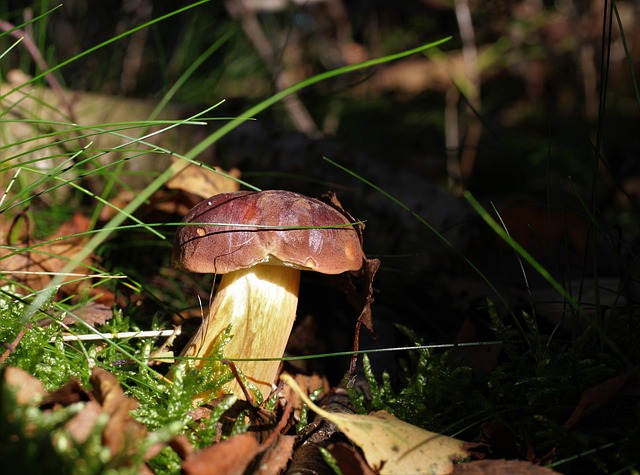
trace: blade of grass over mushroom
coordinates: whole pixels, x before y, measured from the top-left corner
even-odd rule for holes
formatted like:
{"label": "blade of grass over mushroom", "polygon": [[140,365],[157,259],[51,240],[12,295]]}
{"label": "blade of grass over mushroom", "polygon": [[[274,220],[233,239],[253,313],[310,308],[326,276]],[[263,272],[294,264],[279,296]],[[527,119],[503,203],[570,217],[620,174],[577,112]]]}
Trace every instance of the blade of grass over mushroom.
{"label": "blade of grass over mushroom", "polygon": [[[127,130],[145,128],[162,125],[176,125],[177,120],[153,120],[149,119],[140,121],[114,122],[91,125],[79,125],[68,122],[39,119],[12,119],[10,120],[0,120],[0,124],[27,124],[37,126],[54,126],[67,127],[63,130],[57,129],[51,132],[43,132],[35,136],[0,146],[0,150],[37,141],[39,139],[58,137],[62,135],[69,135],[69,138],[61,138],[53,142],[27,150],[3,159],[0,163],[6,163],[34,152],[54,146],[61,145],[80,140],[92,138],[96,136],[107,134],[127,140],[131,143],[138,143],[170,153],[169,151],[155,144],[148,143],[145,139],[153,135],[136,138],[121,132]],[[199,121],[183,121],[178,125],[196,125],[200,126],[208,124],[204,119]],[[231,118],[220,117],[206,118],[206,120],[228,120]],[[14,168],[28,162],[21,162],[9,167]],[[224,101],[220,101],[214,108]],[[166,129],[155,133],[166,131]],[[81,134],[75,132],[86,132]],[[34,159],[38,161],[42,159]]]}
{"label": "blade of grass over mushroom", "polygon": [[[151,113],[148,119],[152,120],[156,119],[179,90],[201,65],[232,36],[233,31],[227,32],[196,59],[189,67],[176,81],[163,97]],[[231,179],[251,188],[251,186],[238,179],[205,164],[198,163],[196,164],[215,173]],[[105,185],[105,193],[108,193],[114,184],[118,173],[116,173]],[[96,219],[100,211],[97,207],[94,213],[94,219]],[[221,118],[214,118],[214,120],[226,120]],[[121,165],[124,166],[124,161]]]}
{"label": "blade of grass over mushroom", "polygon": [[401,201],[392,195],[370,181],[346,167],[326,157],[322,157],[325,161],[354,177],[365,184],[369,186],[383,195],[391,201],[409,213],[429,230],[459,257],[465,261],[489,287],[500,300],[504,303],[506,308],[508,308],[507,302],[494,285],[482,272],[479,268],[457,249],[453,245],[449,240],[422,217]]}
{"label": "blade of grass over mushroom", "polygon": [[[6,171],[15,168],[26,168],[35,173],[39,173],[43,176],[38,180],[24,186],[8,203],[18,200],[21,196],[26,198],[10,207],[2,208],[3,213],[14,207],[23,204],[32,197],[31,192],[42,185],[50,178],[58,178],[61,173],[74,169],[81,169],[84,164],[91,162],[112,151],[121,151],[134,144],[139,144],[149,148],[143,151],[171,154],[171,151],[146,141],[152,134],[137,138],[121,133],[121,131],[147,125],[169,125],[161,130],[155,132],[154,134],[165,132],[179,125],[203,125],[207,122],[197,121],[187,121],[150,121],[122,123],[110,123],[91,126],[79,126],[75,125],[63,131],[57,130],[50,133],[4,146],[0,150],[16,145],[22,145],[34,140],[51,137],[57,137],[63,134],[69,134],[70,138],[62,138],[53,142],[29,149],[0,161],[0,164],[7,164],[0,172]],[[113,149],[101,151],[76,162],[76,159],[90,147],[91,142],[83,148],[54,167],[43,171],[37,164],[48,157],[20,161],[16,159],[54,146],[58,146],[81,139],[86,139],[103,134],[109,134],[127,141]],[[18,122],[41,125],[65,126],[70,124],[64,122],[35,120],[23,120],[21,121],[0,121],[0,123]],[[92,169],[91,172],[96,174],[125,162],[131,158],[110,162]],[[91,129],[92,132],[78,135],[71,135],[72,133]],[[47,193],[59,187],[53,187],[42,191],[39,194]],[[60,186],[73,182],[66,177]],[[30,164],[35,164],[36,168],[27,168]],[[110,127],[116,127],[115,131]],[[79,179],[85,173],[81,173]]]}
{"label": "blade of grass over mushroom", "polygon": [[[114,134],[119,137],[126,138],[127,142],[76,162],[75,158],[79,156],[88,148],[89,144],[59,164],[54,169],[43,172],[36,168],[30,170],[42,174],[42,178],[25,187],[14,199],[25,196],[23,200],[9,206],[11,199],[3,211],[7,211],[32,199],[31,191],[36,189],[51,178],[60,180],[59,184],[40,192],[40,194],[52,191],[62,186],[71,185],[86,193],[98,198],[95,194],[73,183],[73,179],[61,178],[59,174],[72,168],[77,168],[106,154],[114,151],[121,150],[133,144],[143,144],[150,147],[151,151],[156,151],[171,154],[172,152],[166,149],[152,144],[146,141],[149,138],[172,129],[181,125],[199,124],[193,120],[218,107],[224,101],[220,102],[189,118],[178,121],[168,121],[168,126],[139,138],[134,138],[121,134]],[[101,203],[116,209],[127,217],[142,224],[139,220],[125,210],[117,208],[106,200],[100,199]],[[125,163],[126,159],[108,163],[93,170],[93,173]],[[231,179],[239,181],[238,179],[218,170],[208,167],[219,174]],[[164,236],[149,228],[151,232],[164,240]],[[80,180],[83,175],[79,174],[74,180]],[[98,133],[102,130],[109,131],[98,127]]]}
{"label": "blade of grass over mushroom", "polygon": [[[379,348],[370,348],[363,350],[349,350],[326,353],[321,353],[304,355],[273,357],[237,358],[231,358],[225,357],[224,360],[236,362],[237,361],[298,361],[319,359],[323,358],[351,356],[355,354],[360,355],[425,350],[449,350],[459,348],[478,347],[500,345],[504,342],[496,340],[494,341],[482,341],[463,343],[449,343],[408,346],[394,346]],[[180,357],[184,359],[212,361],[216,359],[209,357],[190,357]]]}

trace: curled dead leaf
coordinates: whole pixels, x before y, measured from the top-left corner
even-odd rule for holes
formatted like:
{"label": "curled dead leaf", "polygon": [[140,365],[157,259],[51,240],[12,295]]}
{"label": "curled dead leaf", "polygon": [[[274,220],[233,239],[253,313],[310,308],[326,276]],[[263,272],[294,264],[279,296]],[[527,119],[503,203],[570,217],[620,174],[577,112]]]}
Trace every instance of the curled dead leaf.
{"label": "curled dead leaf", "polygon": [[215,474],[236,475],[243,475],[254,457],[259,453],[261,449],[260,444],[254,436],[248,433],[244,433],[224,441],[194,452],[188,455],[182,465],[182,470],[185,475],[211,475]]}
{"label": "curled dead leaf", "polygon": [[33,405],[38,404],[45,397],[47,393],[41,381],[36,378],[24,370],[16,367],[5,367],[2,376],[3,383],[16,391],[15,395],[17,403],[23,405]]}
{"label": "curled dead leaf", "polygon": [[[303,393],[306,395],[310,394],[318,389],[322,388],[322,395],[329,393],[329,383],[327,379],[316,374],[309,375],[297,374],[293,377]],[[303,402],[291,388],[285,386],[281,394],[284,398],[284,399],[290,403],[294,411],[298,411],[303,407]]]}
{"label": "curled dead leaf", "polygon": [[102,411],[108,414],[109,418],[103,433],[103,439],[105,444],[110,450],[112,454],[120,454],[125,455],[135,453],[137,443],[146,437],[146,428],[140,423],[132,418],[130,411],[138,406],[137,401],[125,395],[116,377],[110,373],[98,367],[94,367],[91,374],[92,393],[96,400],[101,403]]}
{"label": "curled dead leaf", "polygon": [[329,445],[328,450],[335,459],[342,472],[353,475],[376,475],[376,472],[368,465],[359,452],[349,445],[342,443]]}
{"label": "curled dead leaf", "polygon": [[407,423],[384,411],[379,411],[366,415],[329,412],[318,407],[301,391],[291,376],[284,374],[280,378],[292,388],[305,403],[316,413],[332,422],[354,443],[360,447],[369,466],[383,474],[447,474],[453,471],[453,461],[468,457],[468,453],[465,449],[466,442],[428,431]]}
{"label": "curled dead leaf", "polygon": [[[3,273],[5,278],[19,283],[24,289],[40,290],[46,287],[56,275],[71,261],[75,258],[88,239],[83,233],[88,231],[92,221],[82,214],[76,213],[44,241],[31,242],[28,235],[24,241],[12,242],[7,238],[6,247],[0,247],[0,269]],[[89,279],[81,278],[90,275],[89,269],[98,265],[91,256],[81,261],[71,275],[66,276],[65,283],[59,290],[66,295],[74,295],[84,291],[92,295],[100,295],[100,299],[105,303],[112,303],[114,294],[103,288],[93,288]]]}
{"label": "curled dead leaf", "polygon": [[638,365],[635,369],[625,371],[595,386],[586,389],[581,395],[580,399],[573,412],[564,424],[565,428],[571,428],[576,425],[579,421],[607,403],[620,394],[620,393],[628,383],[637,378]]}

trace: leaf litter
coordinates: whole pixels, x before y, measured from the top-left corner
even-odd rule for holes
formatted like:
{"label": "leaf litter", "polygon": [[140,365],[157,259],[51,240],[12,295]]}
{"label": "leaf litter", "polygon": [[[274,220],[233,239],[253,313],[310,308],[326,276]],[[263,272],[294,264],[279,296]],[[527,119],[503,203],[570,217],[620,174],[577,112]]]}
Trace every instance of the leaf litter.
{"label": "leaf litter", "polygon": [[466,442],[422,429],[400,420],[386,411],[376,411],[368,415],[335,413],[323,410],[313,403],[299,388],[291,376],[285,374],[281,377],[313,411],[332,422],[353,442],[360,447],[369,466],[383,474],[446,474],[452,472],[454,461],[466,458],[470,454],[465,450]]}

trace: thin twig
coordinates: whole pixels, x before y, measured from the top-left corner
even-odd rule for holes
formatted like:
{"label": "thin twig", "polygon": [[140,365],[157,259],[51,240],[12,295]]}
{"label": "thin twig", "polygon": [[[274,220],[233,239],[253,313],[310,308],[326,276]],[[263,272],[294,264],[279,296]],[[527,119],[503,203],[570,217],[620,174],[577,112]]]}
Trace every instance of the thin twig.
{"label": "thin twig", "polygon": [[[276,55],[258,20],[257,15],[245,6],[242,1],[226,1],[225,6],[230,15],[238,20],[246,36],[251,42],[272,76],[278,93],[292,85],[283,75],[276,59]],[[283,99],[283,103],[296,128],[310,137],[316,138],[322,135],[309,112],[296,93],[292,93]]]}
{"label": "thin twig", "polygon": [[[40,70],[44,72],[50,68],[38,49],[30,34],[23,30],[17,28],[12,24],[4,20],[0,20],[0,30],[6,32],[11,36],[17,39],[22,39],[22,43],[25,47],[33,59]],[[57,94],[67,113],[70,119],[73,123],[77,123],[72,104],[68,99],[61,85],[54,75],[50,74],[46,74],[45,78],[52,90]]]}
{"label": "thin twig", "polygon": [[[62,340],[67,342],[76,341],[97,341],[109,339],[123,339],[142,338],[173,337],[179,335],[181,331],[178,327],[175,329],[158,330],[121,332],[111,333],[95,333],[78,335],[66,334],[62,335]],[[57,341],[57,337],[54,337],[48,342],[52,343]]]}

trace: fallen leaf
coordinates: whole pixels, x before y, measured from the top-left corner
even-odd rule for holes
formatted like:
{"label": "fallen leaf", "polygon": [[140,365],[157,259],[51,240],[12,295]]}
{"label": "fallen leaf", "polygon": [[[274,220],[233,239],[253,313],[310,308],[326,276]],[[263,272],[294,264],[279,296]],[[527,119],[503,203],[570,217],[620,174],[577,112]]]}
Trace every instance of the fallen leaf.
{"label": "fallen leaf", "polygon": [[[358,320],[358,331],[361,324],[364,323],[369,330],[373,332],[373,327],[371,315],[371,305],[374,301],[373,296],[373,281],[376,273],[380,265],[379,259],[369,259],[365,258],[362,267],[358,270],[337,275],[331,277],[337,287],[345,293],[350,304],[360,312]],[[354,229],[358,235],[361,245],[363,242],[363,232],[365,225],[357,220],[344,209],[334,192],[329,192],[319,198],[319,199],[342,213],[353,225]]]}
{"label": "fallen leaf", "polygon": [[[297,384],[301,389],[304,394],[310,394],[316,390],[322,388],[321,395],[326,395],[329,391],[329,383],[327,379],[316,374],[308,375],[300,374],[296,374],[294,378]],[[295,392],[290,389],[290,387],[284,387],[282,393],[281,393],[285,400],[290,403],[294,411],[299,412],[303,405],[302,401]]]}
{"label": "fallen leaf", "polygon": [[357,451],[353,448],[343,443],[329,445],[328,450],[335,459],[342,473],[353,475],[376,475],[376,474]]}
{"label": "fallen leaf", "polygon": [[239,191],[240,187],[239,183],[236,179],[240,178],[240,171],[234,168],[227,172],[223,171],[220,167],[212,167],[215,171],[199,166],[185,162],[179,163],[187,163],[185,167],[177,172],[167,183],[168,189],[175,189],[195,194],[203,198],[207,198],[216,194]]}
{"label": "fallen leaf", "polygon": [[[45,241],[31,242],[28,236],[25,241],[15,243],[6,241],[7,247],[0,247],[0,269],[6,279],[10,279],[33,291],[40,290],[46,287],[57,273],[61,271],[77,254],[83,247],[88,237],[79,234],[89,231],[91,220],[82,214],[76,213],[68,221],[64,223]],[[79,278],[90,273],[89,269],[97,266],[92,257],[88,257],[79,263],[73,274],[66,277],[66,283],[60,288],[61,292],[67,295],[74,295],[84,290],[90,295],[100,295],[100,299],[105,303],[113,302],[113,293],[103,288],[92,288],[89,279]]]}
{"label": "fallen leaf", "polygon": [[[95,428],[98,419],[103,412],[99,404],[95,401],[90,401],[85,404],[82,410],[70,419],[64,426],[65,432],[69,435],[78,443],[85,443]],[[58,437],[59,433],[53,436]]]}
{"label": "fallen leaf", "polygon": [[193,451],[193,447],[191,443],[187,437],[183,434],[179,434],[172,437],[168,442],[168,446],[172,448],[177,455],[183,460],[187,458]]}
{"label": "fallen leaf", "polygon": [[130,411],[136,408],[138,404],[135,400],[126,396],[115,376],[100,368],[94,366],[90,379],[92,386],[92,395],[101,403],[103,412],[108,413],[109,417],[103,433],[104,444],[109,448],[112,454],[133,455],[136,451],[136,444],[146,437],[146,428],[140,423],[132,418]]}
{"label": "fallen leaf", "polygon": [[50,393],[44,400],[40,407],[42,410],[60,407],[65,407],[80,402],[88,402],[91,398],[90,394],[85,390],[77,379],[71,379],[58,389]]}
{"label": "fallen leaf", "polygon": [[439,434],[427,431],[400,420],[386,411],[378,411],[367,415],[335,413],[325,411],[314,404],[299,388],[291,376],[284,374],[280,378],[290,386],[307,405],[319,415],[333,422],[353,442],[360,447],[369,466],[379,470],[381,474],[449,474],[453,469],[453,460],[467,457],[468,453],[464,450],[465,442]]}
{"label": "fallen leaf", "polygon": [[[131,467],[140,462],[138,455],[141,442],[147,441],[147,429],[130,415],[130,409],[137,406],[136,400],[126,397],[115,376],[99,368],[93,368],[91,379],[93,386],[91,391],[86,390],[77,379],[71,379],[55,392],[47,393],[37,379],[20,369],[9,367],[1,371],[0,383],[16,389],[16,399],[19,404],[35,405],[37,410],[43,414],[58,415],[59,424],[53,429],[49,428],[51,442],[41,438],[33,442],[45,447],[52,443],[57,447],[63,440],[73,440],[74,444],[65,443],[65,450],[69,451],[67,457],[77,456],[76,446],[82,446],[93,436],[98,436],[105,449],[101,453],[107,456],[113,468],[124,467]],[[26,433],[16,433],[16,437],[29,439],[31,432],[36,433],[36,423],[30,424]],[[146,456],[150,457],[162,449],[159,443],[150,447]],[[78,410],[70,413],[61,410],[71,405],[78,405]],[[143,467],[137,467],[137,473],[150,473]]]}
{"label": "fallen leaf", "polygon": [[[73,311],[73,315],[68,314],[62,319],[61,323],[68,325],[77,324],[79,320],[84,322],[93,327],[97,325],[103,325],[113,317],[113,308],[102,303],[93,301],[89,301],[84,305]],[[39,321],[39,325],[44,326],[51,324],[53,319],[46,318]]]}
{"label": "fallen leaf", "polygon": [[572,414],[564,424],[565,428],[571,428],[583,418],[602,406],[618,395],[628,382],[630,380],[635,378],[637,373],[633,370],[627,370],[611,378],[600,384],[585,390],[582,394],[579,401]]}
{"label": "fallen leaf", "polygon": [[256,475],[279,475],[285,469],[292,454],[295,437],[280,434],[288,424],[291,408],[288,404],[279,422],[275,425],[275,415],[270,411],[254,408],[256,421],[251,431],[194,452],[188,453],[184,459],[182,470],[187,475],[229,475],[249,473]]}
{"label": "fallen leaf", "polygon": [[276,440],[263,454],[257,467],[253,473],[253,475],[277,475],[283,472],[291,458],[295,441],[296,440],[295,436],[286,436],[278,434]]}
{"label": "fallen leaf", "polygon": [[224,441],[191,453],[187,456],[182,465],[182,470],[185,475],[243,475],[246,469],[257,454],[262,450],[260,444],[252,434],[244,433]]}
{"label": "fallen leaf", "polygon": [[101,208],[99,216],[100,221],[107,221],[111,219],[116,215],[136,197],[136,194],[132,191],[128,189],[124,189],[119,191],[116,195],[109,199],[110,206],[105,206]]}
{"label": "fallen leaf", "polygon": [[550,475],[559,473],[548,468],[532,464],[526,461],[512,460],[482,460],[459,464],[455,465],[455,469],[453,474],[458,475]]}
{"label": "fallen leaf", "polygon": [[16,391],[15,396],[17,403],[21,405],[29,405],[38,404],[41,400],[45,398],[47,393],[41,381],[22,369],[15,367],[6,367],[3,371],[2,378],[5,384]]}

